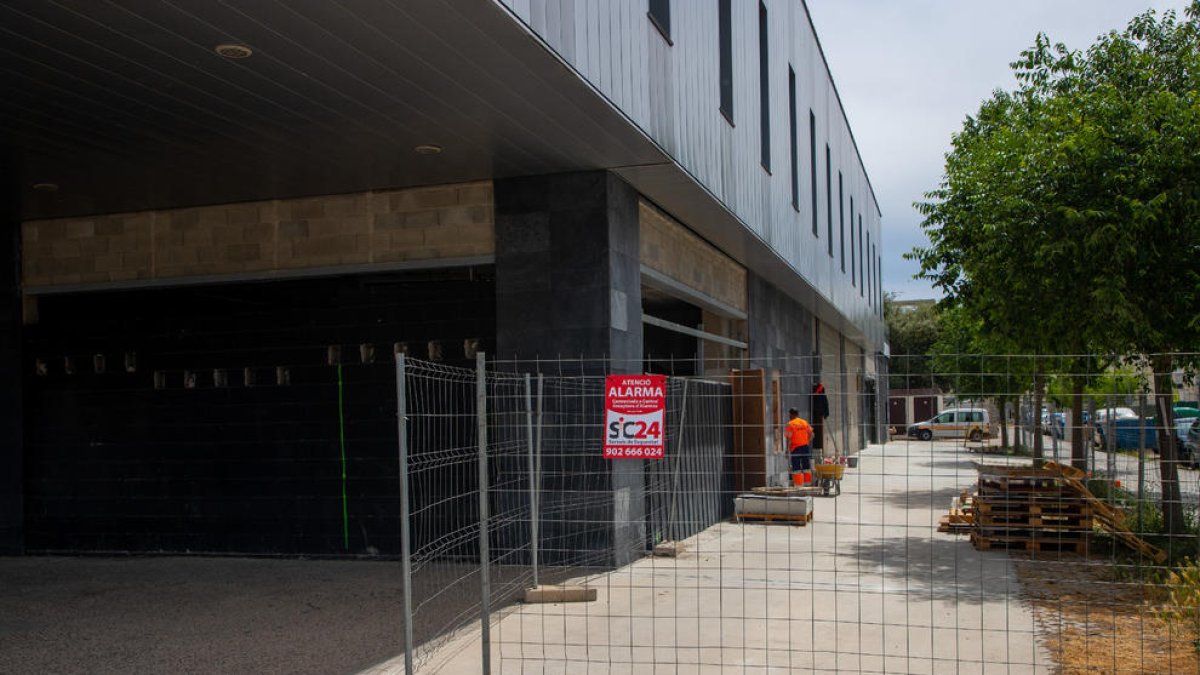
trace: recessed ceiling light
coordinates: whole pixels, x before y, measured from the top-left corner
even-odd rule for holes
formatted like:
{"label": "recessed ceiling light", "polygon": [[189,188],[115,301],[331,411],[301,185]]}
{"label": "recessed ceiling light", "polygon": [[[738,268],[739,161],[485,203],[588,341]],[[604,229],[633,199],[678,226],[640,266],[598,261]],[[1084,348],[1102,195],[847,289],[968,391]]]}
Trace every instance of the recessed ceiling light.
{"label": "recessed ceiling light", "polygon": [[434,144],[423,144],[415,146],[414,150],[417,154],[426,155],[434,155],[442,152],[442,147]]}
{"label": "recessed ceiling light", "polygon": [[226,58],[235,60],[248,58],[254,53],[247,45],[232,43],[220,44],[214,47],[214,51],[219,55]]}
{"label": "recessed ceiling light", "polygon": [[40,182],[32,184],[32,189],[41,192],[56,192],[59,188],[58,184],[51,182]]}

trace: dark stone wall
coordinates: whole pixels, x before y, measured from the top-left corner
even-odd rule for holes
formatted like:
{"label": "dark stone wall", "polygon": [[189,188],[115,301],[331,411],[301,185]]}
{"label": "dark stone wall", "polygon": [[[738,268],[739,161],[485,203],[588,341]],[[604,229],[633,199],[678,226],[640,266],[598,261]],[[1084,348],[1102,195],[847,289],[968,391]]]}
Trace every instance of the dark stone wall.
{"label": "dark stone wall", "polygon": [[814,369],[813,314],[790,296],[751,272],[748,276],[748,337],[751,367],[777,368],[780,372],[784,411],[791,407],[797,408],[803,417],[809,415],[811,385]]}
{"label": "dark stone wall", "polygon": [[[567,360],[545,365],[549,372],[590,377],[585,386],[602,396],[604,373],[641,373],[643,347],[637,192],[613,174],[597,171],[504,179],[495,181],[497,358]],[[566,398],[546,413],[595,422],[561,429],[546,441],[553,449],[555,466],[546,466],[546,493],[570,496],[576,506],[562,505],[570,514],[546,523],[545,537],[560,551],[582,543],[591,559],[612,556],[601,562],[622,565],[640,555],[646,546],[644,469],[642,460],[603,460],[599,448],[604,398],[598,404],[576,411],[581,402]],[[597,533],[590,524],[599,520],[610,525]],[[588,542],[578,542],[577,535],[588,531]],[[578,484],[584,476],[594,477],[588,485]]]}
{"label": "dark stone wall", "polygon": [[5,150],[0,147],[0,554],[20,554],[24,547],[23,524],[23,434],[21,344],[22,320],[22,303],[20,289],[20,225],[19,180]]}
{"label": "dark stone wall", "polygon": [[[497,359],[608,359],[614,372],[639,372],[642,354],[641,299],[637,192],[614,175],[600,171],[504,179],[495,181],[497,298]],[[590,372],[602,372],[606,369],[599,362]]]}
{"label": "dark stone wall", "polygon": [[[50,550],[356,554],[398,552],[399,519],[393,342],[406,341],[416,358],[428,358],[427,341],[443,340],[445,363],[468,366],[462,340],[494,335],[494,287],[485,269],[478,275],[445,272],[48,296],[40,298],[40,323],[26,327],[25,366],[30,374],[42,363],[46,374],[27,376],[26,435],[26,541],[29,550]],[[474,474],[453,466],[423,474],[413,493],[414,503],[425,503],[447,488],[470,493]],[[347,544],[343,523],[341,420],[345,422]],[[339,412],[338,367],[328,364],[329,345],[340,346],[343,396]],[[375,346],[375,363],[363,363],[358,349],[364,342]],[[276,367],[287,368],[288,383],[278,384]],[[195,373],[195,387],[185,387],[185,372]],[[213,379],[218,369],[228,377],[223,387]],[[94,356],[104,356],[104,372],[97,372]],[[126,369],[125,354],[137,355],[131,370]],[[245,368],[253,375],[252,387],[245,384]]]}

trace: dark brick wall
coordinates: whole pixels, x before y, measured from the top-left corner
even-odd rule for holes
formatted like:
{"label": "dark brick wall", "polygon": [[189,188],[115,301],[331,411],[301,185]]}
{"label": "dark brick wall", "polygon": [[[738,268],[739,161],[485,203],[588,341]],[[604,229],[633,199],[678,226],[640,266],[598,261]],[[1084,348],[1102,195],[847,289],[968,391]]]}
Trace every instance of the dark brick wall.
{"label": "dark brick wall", "polygon": [[19,280],[20,225],[19,180],[4,148],[0,148],[0,554],[20,554],[23,549],[23,447],[21,349],[22,309]]}
{"label": "dark brick wall", "polygon": [[[494,334],[494,286],[487,269],[474,278],[443,272],[41,297],[39,325],[27,327],[24,363],[28,374],[43,362],[47,374],[27,376],[26,437],[27,546],[32,550],[108,550],[273,553],[395,553],[398,549],[398,496],[393,343],[406,340],[417,358],[426,358],[427,340],[443,340],[446,362],[466,366],[462,339],[482,336],[485,350]],[[329,345],[341,345],[350,546],[344,544],[337,368],[327,363]],[[358,351],[363,342],[375,345],[376,363],[363,365]],[[213,369],[226,369],[228,386],[214,386]],[[287,367],[290,384],[276,383],[276,367]],[[124,354],[136,353],[136,371],[126,373]],[[105,355],[105,373],[94,372],[94,354]],[[184,371],[196,372],[196,388],[184,388]],[[243,369],[250,367],[256,386],[244,386]],[[155,372],[163,373],[167,387],[155,389]],[[461,487],[462,476],[444,477]],[[70,357],[75,373],[65,372]]]}

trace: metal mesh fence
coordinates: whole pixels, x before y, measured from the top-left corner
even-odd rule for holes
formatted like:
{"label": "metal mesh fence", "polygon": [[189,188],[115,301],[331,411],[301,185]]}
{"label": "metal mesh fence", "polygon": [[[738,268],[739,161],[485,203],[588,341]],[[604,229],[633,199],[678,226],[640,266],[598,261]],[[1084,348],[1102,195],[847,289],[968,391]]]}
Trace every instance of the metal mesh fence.
{"label": "metal mesh fence", "polygon": [[[1187,436],[1193,425],[1163,418],[1192,419],[1187,375],[1101,359],[961,356],[892,357],[890,373],[863,364],[847,373],[812,358],[719,374],[708,359],[708,377],[668,377],[663,460],[604,460],[605,379],[603,363],[492,364],[472,373],[408,361],[410,454],[429,456],[412,467],[413,598],[429,583],[461,610],[440,625],[462,629],[418,646],[416,667],[433,672],[1196,672],[1200,597],[1196,508],[1200,486]],[[815,466],[793,473],[781,427],[791,406],[807,417],[822,407],[809,392],[820,382],[832,382]],[[428,599],[416,604],[411,623],[421,626],[439,604]],[[443,494],[428,488],[440,470],[451,477]],[[454,561],[456,572],[441,578],[421,574]],[[555,584],[553,595],[522,594],[538,584]],[[488,510],[483,538],[477,515],[482,498]],[[486,630],[471,619],[486,612]],[[1156,396],[1170,382],[1173,395]]]}

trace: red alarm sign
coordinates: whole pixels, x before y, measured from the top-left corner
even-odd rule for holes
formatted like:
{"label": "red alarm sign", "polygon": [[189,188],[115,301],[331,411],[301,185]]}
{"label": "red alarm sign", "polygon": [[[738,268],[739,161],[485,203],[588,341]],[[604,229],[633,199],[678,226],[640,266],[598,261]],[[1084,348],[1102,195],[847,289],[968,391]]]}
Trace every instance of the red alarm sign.
{"label": "red alarm sign", "polygon": [[664,457],[666,375],[608,375],[606,381],[606,406],[604,448],[604,459],[660,459]]}

